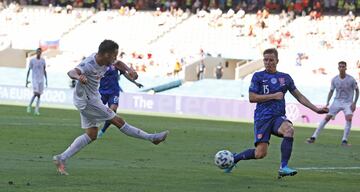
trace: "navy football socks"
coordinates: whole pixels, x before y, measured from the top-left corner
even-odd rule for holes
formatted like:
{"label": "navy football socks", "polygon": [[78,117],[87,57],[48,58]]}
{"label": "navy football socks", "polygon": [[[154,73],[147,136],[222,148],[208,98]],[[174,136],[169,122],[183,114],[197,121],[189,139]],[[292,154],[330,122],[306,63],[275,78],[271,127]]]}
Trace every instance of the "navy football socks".
{"label": "navy football socks", "polygon": [[255,149],[248,149],[238,154],[234,155],[234,163],[236,163],[241,160],[244,160],[255,159]]}
{"label": "navy football socks", "polygon": [[281,145],[281,168],[286,167],[291,156],[292,149],[293,143],[293,138],[291,137],[284,137],[282,142]]}

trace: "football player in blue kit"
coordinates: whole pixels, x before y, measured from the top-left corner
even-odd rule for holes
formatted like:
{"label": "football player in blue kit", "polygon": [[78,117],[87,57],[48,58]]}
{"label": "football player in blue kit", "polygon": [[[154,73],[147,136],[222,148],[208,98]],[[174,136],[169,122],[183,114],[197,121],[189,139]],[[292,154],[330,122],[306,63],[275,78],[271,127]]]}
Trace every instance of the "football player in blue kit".
{"label": "football player in blue kit", "polygon": [[[101,99],[104,104],[108,104],[109,108],[115,112],[116,113],[118,107],[119,97],[120,92],[124,92],[123,91],[119,84],[120,76],[123,75],[130,81],[140,88],[144,86],[143,85],[137,82],[130,77],[129,77],[128,73],[122,71],[117,69],[114,65],[110,65],[104,75],[105,76],[101,78],[100,82],[99,91],[101,95]],[[110,125],[110,121],[105,121],[103,128],[98,131],[98,135],[97,138],[101,138],[102,136]]]}
{"label": "football player in blue kit", "polygon": [[252,78],[249,90],[249,101],[252,103],[257,103],[254,115],[254,124],[255,148],[248,149],[240,153],[234,153],[234,164],[229,168],[225,169],[225,173],[230,173],[236,164],[238,162],[242,160],[257,159],[263,159],[267,154],[268,148],[271,135],[283,138],[281,145],[281,162],[279,172],[278,171],[279,177],[292,176],[296,174],[296,170],[288,167],[288,162],[291,155],[293,143],[294,130],[292,122],[287,119],[285,115],[285,103],[284,94],[288,91],[303,105],[315,112],[319,114],[323,114],[328,112],[328,108],[318,108],[313,104],[303,95],[298,90],[289,74],[278,72],[276,68],[278,63],[278,53],[276,49],[270,48],[272,49],[266,49],[263,53],[263,59],[265,70],[255,73]]}

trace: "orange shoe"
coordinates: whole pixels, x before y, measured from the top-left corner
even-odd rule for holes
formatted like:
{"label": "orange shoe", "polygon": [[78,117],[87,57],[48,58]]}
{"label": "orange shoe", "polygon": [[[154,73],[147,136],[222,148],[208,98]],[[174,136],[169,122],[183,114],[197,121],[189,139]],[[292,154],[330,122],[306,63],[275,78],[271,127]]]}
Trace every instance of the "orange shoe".
{"label": "orange shoe", "polygon": [[65,167],[65,161],[60,158],[60,155],[56,155],[54,156],[53,157],[53,161],[57,168],[57,172],[61,174],[59,175],[70,175],[66,172]]}
{"label": "orange shoe", "polygon": [[169,133],[169,131],[164,131],[156,134],[155,135],[152,141],[153,144],[157,145],[162,142],[166,140],[166,138]]}

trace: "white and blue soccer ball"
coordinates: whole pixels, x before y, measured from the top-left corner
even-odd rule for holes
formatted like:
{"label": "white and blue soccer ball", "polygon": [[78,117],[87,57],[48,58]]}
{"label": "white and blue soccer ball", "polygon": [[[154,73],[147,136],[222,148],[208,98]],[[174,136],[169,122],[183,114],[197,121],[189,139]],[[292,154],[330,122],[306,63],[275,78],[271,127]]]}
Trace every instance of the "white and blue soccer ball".
{"label": "white and blue soccer ball", "polygon": [[230,151],[226,150],[219,150],[215,155],[214,161],[215,165],[221,169],[225,169],[231,167],[234,163],[234,157],[232,153]]}

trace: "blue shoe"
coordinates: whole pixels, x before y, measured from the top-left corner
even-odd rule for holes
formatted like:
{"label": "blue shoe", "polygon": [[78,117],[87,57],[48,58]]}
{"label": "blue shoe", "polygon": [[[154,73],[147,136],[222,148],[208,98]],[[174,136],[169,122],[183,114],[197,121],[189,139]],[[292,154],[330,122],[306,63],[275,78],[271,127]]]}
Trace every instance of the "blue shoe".
{"label": "blue shoe", "polygon": [[286,176],[293,176],[297,174],[297,170],[292,169],[286,166],[284,167],[280,169],[279,169],[278,173],[279,175],[278,177],[279,179]]}
{"label": "blue shoe", "polygon": [[104,133],[102,130],[99,130],[97,136],[98,139],[102,137]]}
{"label": "blue shoe", "polygon": [[234,164],[228,168],[224,169],[224,173],[231,173],[233,168],[237,165],[235,164]]}
{"label": "blue shoe", "polygon": [[[236,167],[236,163],[232,163],[234,164],[228,168],[224,169],[224,173],[231,173],[233,168]],[[235,155],[238,153],[233,153],[234,158],[235,156]]]}

